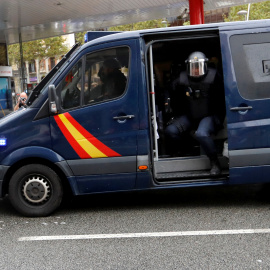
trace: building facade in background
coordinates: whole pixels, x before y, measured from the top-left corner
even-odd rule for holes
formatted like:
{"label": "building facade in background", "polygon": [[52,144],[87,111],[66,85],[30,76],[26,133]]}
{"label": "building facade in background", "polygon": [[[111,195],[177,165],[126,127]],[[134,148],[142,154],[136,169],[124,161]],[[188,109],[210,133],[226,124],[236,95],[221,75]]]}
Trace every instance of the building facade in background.
{"label": "building facade in background", "polygon": [[7,52],[7,48],[6,44],[0,44],[0,118],[6,115],[7,113],[13,109],[12,102],[11,80],[13,74],[12,73],[12,69],[8,64]]}
{"label": "building facade in background", "polygon": [[[30,61],[24,61],[24,69],[25,85],[26,89],[21,89],[21,80],[20,76],[21,76],[20,68],[16,64],[12,65],[13,75],[13,80],[12,85],[14,85],[14,89],[13,90],[16,94],[20,93],[24,91],[30,93],[34,88],[49,72],[61,59],[62,55],[55,55],[54,57],[46,58],[39,60],[41,59],[37,59]],[[75,44],[75,41],[74,34],[71,34],[63,36],[65,40],[64,43],[69,49]]]}

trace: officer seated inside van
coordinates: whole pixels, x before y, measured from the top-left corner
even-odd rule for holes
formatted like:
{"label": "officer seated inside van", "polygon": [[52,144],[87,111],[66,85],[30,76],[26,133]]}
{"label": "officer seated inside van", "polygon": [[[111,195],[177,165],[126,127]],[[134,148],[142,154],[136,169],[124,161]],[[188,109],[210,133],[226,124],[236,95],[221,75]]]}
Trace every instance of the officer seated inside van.
{"label": "officer seated inside van", "polygon": [[103,66],[104,80],[104,96],[111,99],[116,97],[121,96],[125,89],[126,85],[126,78],[124,74],[120,71],[121,66],[118,60],[114,58],[112,58],[104,61]]}
{"label": "officer seated inside van", "polygon": [[[183,139],[191,130],[195,130],[194,136],[208,157],[211,165],[210,173],[213,177],[221,174],[221,169],[218,158],[216,145],[211,135],[216,134],[219,130],[223,128],[223,123],[225,115],[225,110],[224,91],[222,79],[216,68],[211,67],[207,67],[208,60],[204,53],[196,51],[189,55],[185,62],[186,66],[186,70],[181,72],[179,77],[173,81],[170,90],[165,99],[168,100],[168,94],[171,100],[175,100],[172,104],[173,117],[169,122],[165,130],[165,134],[170,154],[173,155],[176,148],[177,152],[177,146],[183,143]],[[165,103],[165,107],[170,104]]]}

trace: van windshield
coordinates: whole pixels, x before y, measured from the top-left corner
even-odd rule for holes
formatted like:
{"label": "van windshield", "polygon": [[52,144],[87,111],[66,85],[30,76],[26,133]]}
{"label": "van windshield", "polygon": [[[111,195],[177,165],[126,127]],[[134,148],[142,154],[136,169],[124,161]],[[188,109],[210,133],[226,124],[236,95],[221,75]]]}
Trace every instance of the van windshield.
{"label": "van windshield", "polygon": [[27,101],[27,105],[30,106],[36,99],[42,91],[43,90],[45,86],[54,75],[59,69],[71,56],[80,46],[79,47],[79,43],[76,43],[71,49],[59,62],[42,80],[33,90],[29,96],[28,100]]}

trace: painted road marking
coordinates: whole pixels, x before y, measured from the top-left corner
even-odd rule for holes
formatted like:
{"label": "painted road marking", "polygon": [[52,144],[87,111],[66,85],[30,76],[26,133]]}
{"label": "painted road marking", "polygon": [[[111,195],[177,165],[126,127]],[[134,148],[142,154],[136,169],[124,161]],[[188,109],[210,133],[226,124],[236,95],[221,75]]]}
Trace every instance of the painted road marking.
{"label": "painted road marking", "polygon": [[18,241],[40,241],[63,240],[76,240],[99,239],[108,239],[135,238],[158,237],[166,237],[189,236],[195,236],[218,235],[224,235],[247,234],[259,234],[270,233],[270,229],[241,229],[239,230],[222,230],[200,231],[189,231],[169,232],[165,232],[143,233],[133,233],[111,234],[100,234],[78,235],[66,235],[44,236],[36,236],[22,237],[18,238]]}

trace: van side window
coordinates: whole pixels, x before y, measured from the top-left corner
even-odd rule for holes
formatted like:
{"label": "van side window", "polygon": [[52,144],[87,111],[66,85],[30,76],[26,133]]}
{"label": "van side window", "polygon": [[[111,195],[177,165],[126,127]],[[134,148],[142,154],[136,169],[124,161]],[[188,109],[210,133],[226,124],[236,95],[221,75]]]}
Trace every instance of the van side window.
{"label": "van side window", "polygon": [[232,49],[232,54],[236,77],[239,91],[242,97],[246,99],[257,99],[270,98],[269,84],[270,82],[270,33],[256,33],[254,34],[235,35],[230,38],[230,42]]}
{"label": "van side window", "polygon": [[122,96],[125,91],[127,83],[128,76],[129,60],[129,51],[128,47],[121,47],[101,51],[94,53],[88,54],[86,57],[85,80],[84,97],[84,104],[92,104],[116,98]]}
{"label": "van side window", "polygon": [[61,105],[63,109],[68,109],[72,108],[77,107],[80,105],[80,97],[82,86],[82,61],[79,61],[69,72],[61,82],[60,84],[61,90]]}

